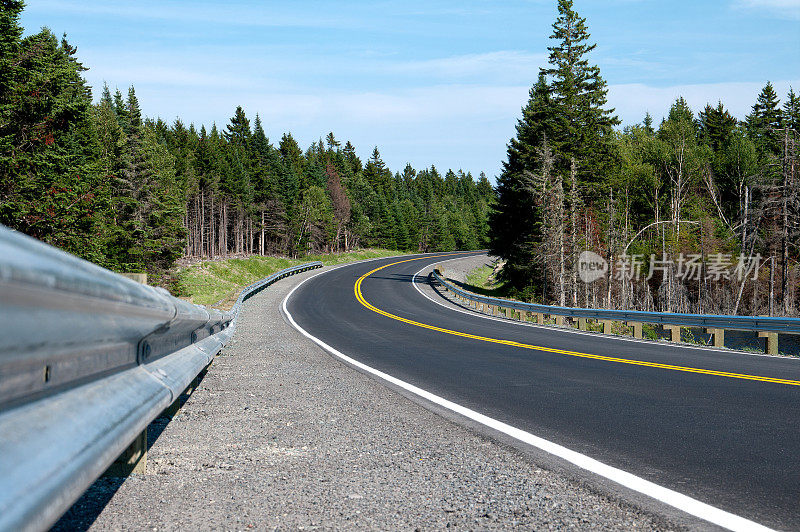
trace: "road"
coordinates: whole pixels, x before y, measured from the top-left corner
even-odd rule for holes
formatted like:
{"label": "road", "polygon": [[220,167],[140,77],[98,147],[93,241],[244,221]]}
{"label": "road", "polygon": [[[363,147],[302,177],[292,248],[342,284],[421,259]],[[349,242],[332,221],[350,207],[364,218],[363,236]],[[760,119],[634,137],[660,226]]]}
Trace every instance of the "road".
{"label": "road", "polygon": [[[454,255],[399,257],[350,265],[319,275],[300,285],[287,301],[287,310],[299,326],[338,351],[370,367],[494,419],[720,509],[777,529],[800,529],[800,418],[798,410],[800,375],[799,360],[645,342],[628,341],[601,335],[589,335],[495,320],[449,309],[423,296],[412,284],[418,271]],[[360,302],[353,288],[360,278]],[[515,343],[509,345],[486,339]]]}

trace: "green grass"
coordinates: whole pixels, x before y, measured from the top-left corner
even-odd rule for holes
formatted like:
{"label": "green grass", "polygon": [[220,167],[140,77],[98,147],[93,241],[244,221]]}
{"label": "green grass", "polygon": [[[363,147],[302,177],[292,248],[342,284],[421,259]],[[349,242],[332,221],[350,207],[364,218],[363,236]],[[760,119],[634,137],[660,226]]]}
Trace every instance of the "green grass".
{"label": "green grass", "polygon": [[466,276],[466,284],[465,288],[470,291],[479,294],[489,297],[495,297],[499,298],[504,297],[508,298],[508,291],[506,286],[495,278],[493,266],[488,265],[484,265],[469,272]]}
{"label": "green grass", "polygon": [[210,261],[203,261],[178,271],[178,291],[182,296],[191,297],[194,304],[211,305],[219,303],[224,307],[237,297],[242,288],[277,271],[293,266],[314,261],[320,261],[326,266],[342,264],[366,259],[386,257],[405,254],[403,252],[381,249],[365,249],[344,253],[311,255],[298,259],[291,259],[283,257],[257,256]]}

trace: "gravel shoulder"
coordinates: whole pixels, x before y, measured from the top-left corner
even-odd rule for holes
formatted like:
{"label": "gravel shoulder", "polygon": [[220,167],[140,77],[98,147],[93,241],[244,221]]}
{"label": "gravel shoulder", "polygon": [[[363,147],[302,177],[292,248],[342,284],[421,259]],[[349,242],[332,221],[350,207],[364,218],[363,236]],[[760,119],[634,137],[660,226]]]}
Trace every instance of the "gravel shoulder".
{"label": "gravel shoulder", "polygon": [[[435,529],[457,527],[468,529],[542,529],[675,530],[680,526],[599,492],[571,477],[542,466],[520,451],[447,419],[329,356],[287,324],[280,312],[280,302],[294,285],[319,270],[281,280],[245,304],[233,342],[219,354],[198,387],[171,423],[161,419],[152,425],[147,473],[123,479],[107,478],[98,480],[55,527],[60,530],[293,529]],[[465,273],[479,265],[464,264]],[[448,262],[448,277],[456,262]]]}
{"label": "gravel shoulder", "polygon": [[468,274],[474,270],[483,266],[488,266],[493,267],[497,257],[485,255],[480,255],[476,256],[472,256],[455,260],[450,260],[442,263],[446,277],[458,283],[466,283],[466,278]]}

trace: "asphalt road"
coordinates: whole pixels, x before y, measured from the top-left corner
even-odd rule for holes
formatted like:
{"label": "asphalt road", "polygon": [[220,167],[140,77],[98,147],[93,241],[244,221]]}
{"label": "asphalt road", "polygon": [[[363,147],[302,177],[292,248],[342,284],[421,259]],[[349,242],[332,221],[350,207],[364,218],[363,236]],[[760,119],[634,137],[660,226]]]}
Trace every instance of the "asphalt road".
{"label": "asphalt road", "polygon": [[[300,286],[286,306],[298,325],[346,355],[383,372],[466,407],[726,511],[777,529],[800,529],[800,386],[624,363],[506,345],[453,335],[392,319],[365,307],[355,296],[354,285],[360,277],[375,268],[414,256],[354,264],[321,274]],[[363,299],[385,312],[422,323],[479,336],[568,351],[684,367],[800,381],[800,361],[647,342],[631,342],[600,335],[579,334],[500,321],[448,309],[425,298],[412,284],[416,271],[439,260],[426,256],[379,269],[361,281]]]}

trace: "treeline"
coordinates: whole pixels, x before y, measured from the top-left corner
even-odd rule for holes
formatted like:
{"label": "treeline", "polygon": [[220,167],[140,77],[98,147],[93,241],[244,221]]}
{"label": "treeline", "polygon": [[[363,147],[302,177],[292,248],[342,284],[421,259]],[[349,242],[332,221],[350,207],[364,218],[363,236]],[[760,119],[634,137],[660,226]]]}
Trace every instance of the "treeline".
{"label": "treeline", "polygon": [[379,246],[397,250],[430,251],[477,248],[486,245],[488,211],[494,190],[483,173],[477,181],[462,171],[440,174],[435,167],[417,171],[408,164],[402,173],[393,173],[383,162],[377,147],[366,162],[359,159],[351,142],[340,143],[332,133],[303,151],[289,132],[272,145],[257,114],[251,123],[241,106],[222,129],[188,126],[178,119],[172,123],[144,118],[133,87],[125,94],[105,88],[98,104],[92,104],[92,93],[81,74],[84,69],[66,38],[58,39],[49,30],[24,38],[18,22],[22,1],[0,0],[0,222],[112,269],[163,274],[182,255],[209,257],[251,253],[301,255],[311,251],[340,251],[359,246]]}
{"label": "treeline", "polygon": [[[497,187],[498,201],[490,221],[491,249],[507,261],[502,273],[519,296],[551,304],[699,313],[795,314],[798,306],[800,227],[800,185],[796,141],[800,125],[800,98],[791,89],[782,106],[770,82],[766,84],[745,121],[737,121],[722,104],[708,105],[696,116],[681,97],[674,102],[667,117],[656,126],[648,114],[641,124],[619,131],[612,127],[620,122],[606,107],[606,86],[598,67],[590,64],[587,55],[596,45],[590,44],[586,21],[573,10],[571,0],[560,0],[548,67],[542,70],[516,128]],[[599,279],[582,279],[580,254],[586,249],[598,254],[609,268]]]}

